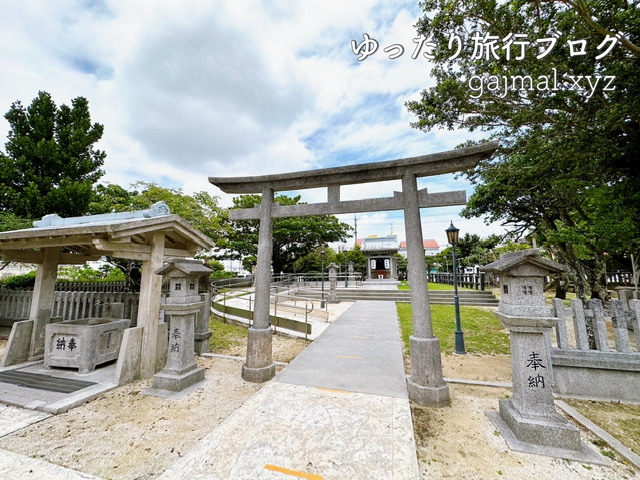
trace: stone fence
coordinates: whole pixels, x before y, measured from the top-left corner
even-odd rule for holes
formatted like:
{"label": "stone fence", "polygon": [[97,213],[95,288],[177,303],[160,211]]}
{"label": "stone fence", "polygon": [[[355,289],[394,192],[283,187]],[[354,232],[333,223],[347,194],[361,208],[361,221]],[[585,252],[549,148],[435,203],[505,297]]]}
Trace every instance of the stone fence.
{"label": "stone fence", "polygon": [[76,282],[58,281],[55,286],[55,290],[60,291],[80,291],[103,292],[123,292],[127,290],[128,286],[126,281],[105,281],[83,282]]}
{"label": "stone fence", "polygon": [[[104,304],[118,302],[124,304],[124,318],[129,318],[135,323],[137,315],[139,293],[125,292],[98,292],[76,291],[55,291],[54,296],[54,302],[52,312],[52,317],[61,317],[64,321],[82,318],[98,318],[102,316]],[[2,289],[0,293],[0,325],[11,326],[15,321],[28,319],[33,291],[26,291]]]}
{"label": "stone fence", "polygon": [[554,383],[554,392],[558,394],[595,399],[640,402],[640,391],[637,387],[640,383],[640,300],[628,300],[629,310],[624,309],[621,300],[611,300],[608,308],[604,308],[600,300],[594,299],[584,302],[579,299],[572,299],[570,308],[565,306],[563,300],[553,299],[554,315],[559,319],[555,331],[555,342],[550,341],[551,347],[552,375]]}
{"label": "stone fence", "polygon": [[[489,283],[485,272],[478,273],[464,274],[460,273],[457,275],[458,287],[469,288],[479,290],[485,290],[485,288]],[[454,283],[454,278],[453,273],[438,272],[434,273],[428,273],[428,281],[438,283],[453,285]]]}

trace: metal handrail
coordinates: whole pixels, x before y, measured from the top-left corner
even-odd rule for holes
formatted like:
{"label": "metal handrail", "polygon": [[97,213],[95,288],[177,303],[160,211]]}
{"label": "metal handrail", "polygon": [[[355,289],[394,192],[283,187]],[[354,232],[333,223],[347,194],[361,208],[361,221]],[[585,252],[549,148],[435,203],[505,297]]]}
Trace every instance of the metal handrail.
{"label": "metal handrail", "polygon": [[[309,314],[314,310],[314,306],[313,301],[307,298],[293,295],[276,293],[270,295],[270,304],[274,305],[273,315],[277,318],[278,312],[278,298],[285,298],[289,301],[294,299],[294,305],[286,304],[286,308],[290,308],[304,311],[305,335],[305,339],[307,339],[308,319]],[[250,321],[250,325],[252,325],[253,319],[253,304],[255,301],[252,297],[254,291],[238,289],[228,292],[215,292],[212,296],[212,305],[216,303],[218,304],[222,303],[223,307],[223,317],[226,322],[226,303],[228,298],[232,298],[243,301],[248,301],[249,305],[248,312],[252,315],[248,318]],[[298,306],[297,302],[303,302],[303,306]],[[278,287],[271,287],[271,290],[276,289],[277,292]],[[273,325],[275,331],[277,331],[277,325]],[[248,298],[243,298],[248,295]]]}

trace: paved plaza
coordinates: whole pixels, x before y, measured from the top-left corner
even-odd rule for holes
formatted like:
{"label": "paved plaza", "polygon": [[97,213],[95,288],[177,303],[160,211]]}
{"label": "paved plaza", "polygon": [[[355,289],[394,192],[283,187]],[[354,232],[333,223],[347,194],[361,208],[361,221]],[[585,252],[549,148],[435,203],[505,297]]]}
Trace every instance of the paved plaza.
{"label": "paved plaza", "polygon": [[[418,470],[410,407],[406,389],[401,342],[394,302],[359,301],[349,308],[317,339],[273,379],[163,474],[160,478],[255,479],[293,478],[291,474],[308,478],[353,478],[418,479]],[[3,451],[0,463],[0,478],[23,480],[25,472],[31,472],[29,478],[96,478],[21,455]],[[47,415],[39,412],[23,413],[17,409],[4,417],[17,419],[13,430],[6,426],[6,434],[31,422],[23,415],[32,415],[30,421],[38,421]]]}

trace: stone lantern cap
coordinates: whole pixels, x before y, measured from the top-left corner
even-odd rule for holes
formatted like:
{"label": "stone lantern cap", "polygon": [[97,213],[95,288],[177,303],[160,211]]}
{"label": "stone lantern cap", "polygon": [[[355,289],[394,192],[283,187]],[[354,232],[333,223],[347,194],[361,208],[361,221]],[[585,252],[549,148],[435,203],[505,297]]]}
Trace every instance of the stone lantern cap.
{"label": "stone lantern cap", "polygon": [[167,264],[155,271],[156,274],[171,277],[191,277],[209,275],[213,270],[209,267],[203,264],[201,260],[194,259],[170,258]]}
{"label": "stone lantern cap", "polygon": [[541,256],[535,248],[502,254],[500,259],[481,268],[482,270],[498,274],[500,278],[501,293],[499,307],[497,313],[504,325],[510,328],[520,328],[523,318],[527,319],[525,323],[540,326],[549,322],[540,318],[552,318],[551,312],[546,303],[544,292],[544,277],[549,274],[567,271],[565,266]]}
{"label": "stone lantern cap", "polygon": [[[529,276],[539,274],[543,275],[567,271],[567,267],[559,263],[541,256],[538,250],[534,249],[527,249],[518,251],[505,253],[501,255],[500,259],[481,267],[480,270],[499,274],[507,274],[511,276]],[[536,271],[533,274],[532,270]]]}

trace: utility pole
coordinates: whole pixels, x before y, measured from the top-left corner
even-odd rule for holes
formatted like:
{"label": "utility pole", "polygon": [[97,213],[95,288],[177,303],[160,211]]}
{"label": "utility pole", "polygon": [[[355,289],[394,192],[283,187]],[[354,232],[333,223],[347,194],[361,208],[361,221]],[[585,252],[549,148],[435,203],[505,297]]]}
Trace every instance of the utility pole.
{"label": "utility pole", "polygon": [[358,237],[357,230],[357,216],[358,215],[354,214],[354,248],[357,244]]}

